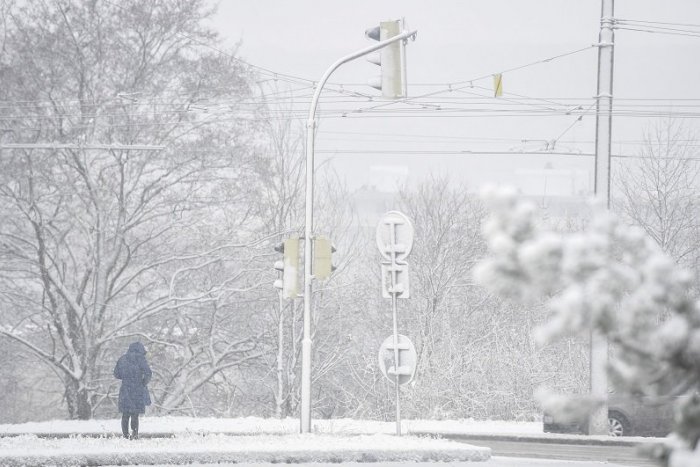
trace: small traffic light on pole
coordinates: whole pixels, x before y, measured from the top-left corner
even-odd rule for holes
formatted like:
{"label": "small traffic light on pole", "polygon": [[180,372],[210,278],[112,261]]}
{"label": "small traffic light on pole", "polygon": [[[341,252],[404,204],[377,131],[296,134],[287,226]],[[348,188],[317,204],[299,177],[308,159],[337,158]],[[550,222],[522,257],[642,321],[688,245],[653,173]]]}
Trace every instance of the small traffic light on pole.
{"label": "small traffic light on pole", "polygon": [[314,240],[313,252],[314,256],[313,267],[313,274],[315,279],[320,280],[324,280],[329,278],[331,274],[336,268],[332,263],[332,253],[336,251],[336,249],[328,238],[323,236],[317,236]]}
{"label": "small traffic light on pole", "polygon": [[274,286],[282,291],[282,297],[289,299],[297,298],[298,292],[299,248],[299,238],[292,238],[287,239],[275,246],[275,250],[283,254],[283,260],[275,261],[274,268],[281,272],[282,277],[274,282]]}
{"label": "small traffic light on pole", "polygon": [[[377,89],[381,90],[383,97],[390,98],[399,98],[406,97],[406,74],[405,51],[404,40],[400,40],[381,49],[380,51],[368,56],[367,60],[381,67],[381,75],[369,80],[368,84]],[[403,32],[403,20],[380,21],[380,25],[366,30],[365,34],[367,38],[378,41],[387,40]]]}

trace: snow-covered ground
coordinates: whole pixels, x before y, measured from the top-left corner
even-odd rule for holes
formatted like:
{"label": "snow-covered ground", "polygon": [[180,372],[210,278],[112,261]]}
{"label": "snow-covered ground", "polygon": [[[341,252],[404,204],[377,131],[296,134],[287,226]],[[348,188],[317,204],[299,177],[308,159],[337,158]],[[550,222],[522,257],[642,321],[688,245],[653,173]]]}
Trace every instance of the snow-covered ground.
{"label": "snow-covered ground", "polygon": [[[146,417],[141,418],[141,433],[173,434],[172,437],[147,438],[131,441],[120,438],[120,419],[82,421],[66,420],[0,425],[0,465],[124,465],[152,464],[167,465],[193,463],[197,465],[223,462],[268,465],[291,462],[296,464],[314,462],[314,466],[375,462],[390,465],[402,462],[439,461],[460,463],[440,465],[462,465],[466,461],[483,461],[485,467],[566,465],[572,467],[592,467],[599,464],[540,460],[490,458],[490,449],[442,439],[411,435],[416,432],[427,432],[537,436],[555,436],[542,433],[542,424],[538,422],[520,422],[457,420],[438,421],[424,420],[403,420],[401,438],[395,436],[396,423],[349,419],[313,420],[313,434],[299,434],[299,420],[291,418],[282,420],[253,417],[231,419],[176,417]],[[50,438],[51,433],[62,438]]]}
{"label": "snow-covered ground", "polygon": [[132,441],[116,437],[104,438],[80,437],[43,439],[31,434],[0,438],[0,462],[3,466],[36,465],[49,465],[170,464],[180,464],[228,462],[233,463],[268,462],[312,462],[316,461],[337,463],[350,461],[363,462],[398,461],[484,461],[490,457],[490,449],[445,440],[408,436],[398,437],[386,434],[364,435],[298,434],[238,436],[215,434],[202,435],[192,434],[179,434],[174,437],[143,439]]}
{"label": "snow-covered ground", "polygon": [[[0,434],[15,435],[0,437],[0,465],[43,465],[172,464],[218,462],[311,462],[452,461],[484,461],[490,458],[490,449],[451,441],[410,435],[410,431],[427,431],[534,434],[541,433],[541,423],[463,421],[427,421],[405,420],[402,426],[405,436],[395,437],[396,423],[345,419],[313,421],[313,434],[299,434],[299,420],[290,418],[282,420],[253,417],[230,419],[175,417],[142,417],[141,433],[173,433],[174,437],[148,438],[132,441],[119,438],[120,424],[119,419],[81,421],[63,420],[7,425],[0,425]],[[42,437],[50,434],[75,436],[58,438]],[[88,434],[105,437],[84,437]]]}

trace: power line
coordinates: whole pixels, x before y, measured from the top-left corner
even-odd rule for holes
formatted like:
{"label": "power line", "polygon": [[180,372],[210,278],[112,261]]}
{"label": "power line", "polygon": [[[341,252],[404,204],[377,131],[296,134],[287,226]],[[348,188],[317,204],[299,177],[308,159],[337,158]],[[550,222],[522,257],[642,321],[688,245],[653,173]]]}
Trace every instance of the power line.
{"label": "power line", "polygon": [[684,33],[682,32],[677,32],[667,31],[659,29],[646,29],[630,27],[620,26],[614,26],[614,30],[624,30],[640,32],[652,33],[656,33],[660,34],[690,37],[695,37],[700,38],[700,31],[697,33],[691,32],[689,31]]}
{"label": "power line", "polygon": [[[203,97],[199,100],[174,102],[168,97],[134,97],[122,95],[95,104],[85,103],[81,104],[77,99],[57,99],[52,103],[63,104],[80,104],[84,107],[110,106],[110,102],[119,102],[113,106],[120,106],[124,108],[130,104],[124,100],[129,100],[134,105],[157,107],[171,107],[187,105],[199,107],[203,106],[224,105],[233,103],[251,105],[285,102],[292,100],[305,98],[311,96],[312,87],[307,86],[286,91],[282,90],[256,98],[246,97],[226,97],[220,96],[212,98]],[[644,104],[644,102],[656,103],[663,102],[668,106],[680,107],[700,106],[700,98],[674,98],[651,97],[647,98],[615,98],[616,106],[650,106],[659,104]],[[547,102],[564,106],[572,106],[580,102],[589,102],[594,98],[590,97],[571,96],[537,97],[506,93],[508,95],[516,95],[518,99],[510,99],[511,102],[519,102],[529,105],[528,100]],[[436,103],[460,101],[469,102],[490,101],[496,103],[503,98],[496,99],[492,96],[472,93],[471,97],[453,95],[444,95],[426,102]],[[35,100],[37,101],[0,101],[0,109],[10,110],[15,109],[34,108],[43,109],[42,103],[47,104],[52,101]],[[357,99],[351,99],[339,100],[338,96],[326,96],[321,96],[321,102],[338,102],[342,103],[357,102]],[[362,94],[353,91],[345,90],[344,96],[357,96]],[[177,93],[172,96],[183,97],[195,97],[190,93]],[[384,99],[374,96],[361,96],[377,101]],[[219,88],[202,88],[200,92],[209,92]],[[474,86],[479,89],[488,90],[486,87]],[[456,91],[469,94],[467,91]],[[306,101],[299,104],[306,105]],[[305,94],[296,94],[303,91]],[[275,97],[269,100],[268,96]]]}
{"label": "power line", "polygon": [[[417,112],[413,110],[378,111],[372,112],[338,111],[320,112],[321,116],[326,119],[361,118],[359,119],[385,118],[389,115],[393,118],[417,118],[421,119],[436,118],[446,119],[451,118],[467,119],[472,118],[519,118],[542,117],[562,117],[572,115],[568,112],[555,112],[507,109],[478,109],[476,110],[448,110]],[[234,122],[260,122],[293,119],[303,119],[307,114],[301,110],[290,114],[257,116],[253,115],[226,116],[222,118],[214,115],[207,120],[143,121],[135,121],[118,123],[80,124],[69,124],[64,127],[73,130],[95,128],[106,129],[131,128],[184,127],[203,126]],[[700,113],[686,113],[631,112],[613,111],[612,115],[616,116],[634,118],[667,118],[690,119],[700,118]],[[46,130],[46,127],[29,126],[25,127],[11,126],[4,129],[11,132],[36,131]]]}
{"label": "power line", "polygon": [[[476,137],[448,135],[425,134],[407,133],[385,133],[371,132],[349,131],[342,131],[320,131],[319,134],[338,135],[377,136],[381,137],[383,136],[401,138],[412,137],[429,139],[454,140],[463,141],[461,140],[492,142],[525,142],[520,138]],[[620,143],[641,144],[649,142],[645,140],[618,140],[614,143]],[[697,141],[700,143],[697,139],[692,138],[688,139],[678,139],[673,141],[688,142],[693,142]],[[592,143],[594,140],[580,140],[579,143]],[[564,142],[571,142],[569,141],[561,141]]]}
{"label": "power line", "polygon": [[657,24],[667,26],[674,26],[687,27],[700,28],[700,24],[680,23],[665,22],[653,21],[643,20],[639,20],[624,18],[615,18],[616,22],[632,22],[636,23]]}
{"label": "power line", "polygon": [[377,108],[390,105],[396,103],[400,104],[408,101],[412,101],[445,93],[473,87],[473,82],[492,77],[495,74],[499,73],[503,74],[540,64],[549,62],[553,60],[565,57],[582,52],[582,51],[589,50],[595,46],[591,45],[586,47],[565,53],[532,62],[497,72],[491,73],[467,80],[464,80],[446,83],[444,87],[445,89],[422,94],[417,96],[409,97],[371,107],[372,108]]}
{"label": "power line", "polygon": [[335,150],[327,149],[318,149],[314,152],[321,154],[333,154],[338,155],[361,154],[384,155],[471,155],[469,156],[506,155],[518,156],[527,155],[552,155],[567,156],[584,157],[595,156],[591,153],[556,151],[493,151],[471,150],[414,150],[398,149],[394,150],[370,149],[360,149],[356,150],[350,149],[339,149]]}
{"label": "power line", "polygon": [[674,28],[654,26],[641,25],[637,24],[630,24],[623,22],[616,22],[616,28],[623,29],[626,27],[644,27],[650,29],[654,32],[662,32],[667,31],[670,33],[676,32],[681,33],[687,33],[693,35],[697,35],[700,31],[700,30],[690,30]]}
{"label": "power line", "polygon": [[[556,151],[492,151],[470,150],[380,150],[375,149],[345,150],[333,150],[319,149],[314,152],[321,154],[336,155],[355,155],[359,154],[370,155],[452,155],[475,156],[491,156],[495,155],[514,156],[561,156],[584,157],[595,157],[594,153]],[[652,159],[677,160],[700,161],[700,157],[688,156],[690,157],[664,157],[660,158],[652,156],[637,155],[629,154],[612,154],[611,157],[618,159]]]}
{"label": "power line", "polygon": [[[233,101],[226,100],[184,104],[178,103],[159,105],[136,104],[129,106],[110,108],[108,113],[82,113],[77,109],[72,111],[32,114],[23,109],[24,113],[10,113],[0,114],[0,121],[11,121],[21,119],[45,120],[78,118],[83,119],[112,119],[142,117],[165,117],[182,115],[223,114],[254,112],[262,105],[279,104],[286,102],[294,106],[282,110],[292,114],[296,112],[306,112],[307,108],[306,102],[297,102],[293,100],[249,100]],[[519,99],[496,99],[475,94],[476,98],[445,98],[412,102],[416,108],[385,108],[376,110],[376,112],[403,112],[412,111],[425,113],[447,111],[522,111],[521,107],[534,107],[539,110],[574,115],[589,113],[578,102],[564,102],[551,106],[539,105],[541,99],[528,98],[523,101]],[[616,106],[615,112],[647,112],[667,114],[693,113],[694,109],[700,108],[700,101],[691,103],[670,105],[648,104],[632,104],[622,103]],[[345,99],[330,97],[322,102],[328,106],[358,103],[356,99]],[[328,111],[357,113],[375,111],[370,108],[354,108],[332,107]]]}

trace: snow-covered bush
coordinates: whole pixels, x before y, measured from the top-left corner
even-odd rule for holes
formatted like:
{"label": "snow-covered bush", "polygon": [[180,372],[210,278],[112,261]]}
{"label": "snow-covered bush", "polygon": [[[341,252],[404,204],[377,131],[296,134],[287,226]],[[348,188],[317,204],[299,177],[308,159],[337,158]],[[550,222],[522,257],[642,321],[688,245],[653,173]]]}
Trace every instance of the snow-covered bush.
{"label": "snow-covered bush", "polygon": [[482,195],[491,215],[483,227],[490,254],[474,272],[478,281],[500,295],[520,299],[546,299],[553,315],[537,332],[538,343],[545,344],[562,337],[596,330],[606,336],[616,349],[609,361],[609,372],[617,390],[655,397],[684,395],[677,407],[673,444],[668,444],[662,460],[673,465],[687,465],[684,460],[698,464],[700,453],[690,455],[696,448],[700,434],[700,397],[697,392],[700,375],[700,309],[688,294],[692,275],[676,265],[642,230],[625,225],[603,207],[596,207],[593,219],[586,231],[565,236],[546,231],[539,225],[534,208],[527,203],[519,202],[514,190],[487,188]]}

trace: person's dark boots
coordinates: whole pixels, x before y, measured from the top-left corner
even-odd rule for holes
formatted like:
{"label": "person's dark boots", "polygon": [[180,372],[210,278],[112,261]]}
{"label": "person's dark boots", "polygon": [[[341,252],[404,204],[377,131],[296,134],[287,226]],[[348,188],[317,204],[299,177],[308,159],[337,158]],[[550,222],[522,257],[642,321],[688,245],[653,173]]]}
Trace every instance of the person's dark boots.
{"label": "person's dark boots", "polygon": [[122,417],[121,427],[122,429],[123,436],[125,439],[129,439],[128,420],[128,418],[124,419],[126,418]]}
{"label": "person's dark boots", "polygon": [[138,439],[139,424],[138,415],[139,414],[133,414],[131,417],[131,433],[132,431],[131,439],[134,440]]}

